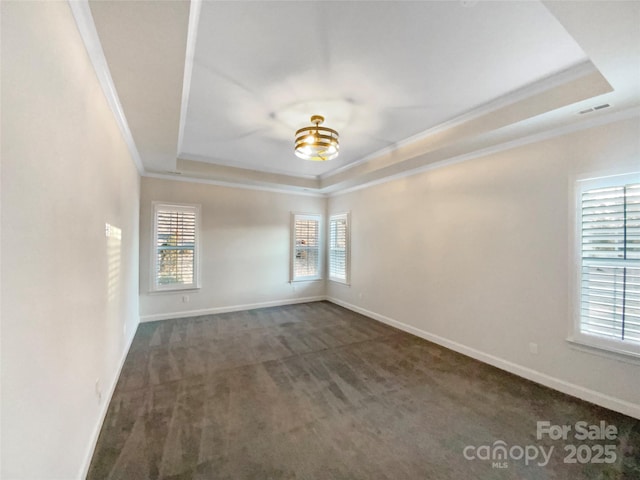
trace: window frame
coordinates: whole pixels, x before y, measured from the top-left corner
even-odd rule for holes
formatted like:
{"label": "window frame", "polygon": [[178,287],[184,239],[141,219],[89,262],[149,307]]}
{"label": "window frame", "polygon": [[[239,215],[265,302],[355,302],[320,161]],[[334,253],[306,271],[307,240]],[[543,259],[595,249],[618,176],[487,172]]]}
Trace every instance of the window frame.
{"label": "window frame", "polygon": [[628,173],[578,179],[573,183],[574,187],[572,191],[571,213],[574,227],[573,236],[571,240],[572,257],[570,277],[571,310],[569,335],[567,341],[578,346],[583,346],[596,351],[618,355],[622,357],[633,357],[636,361],[640,356],[640,344],[636,344],[583,332],[581,328],[582,286],[582,269],[583,265],[582,256],[582,194],[591,190],[640,183],[640,172]]}
{"label": "window frame", "polygon": [[[324,276],[323,266],[324,264],[323,248],[324,244],[323,225],[323,214],[301,213],[292,212],[290,226],[290,283],[297,282],[314,281],[323,280]],[[295,276],[296,244],[296,222],[299,220],[314,220],[318,221],[318,244],[317,249],[318,253],[317,272],[315,275],[300,276]]]}
{"label": "window frame", "polygon": [[[327,250],[327,258],[328,280],[345,285],[350,285],[350,271],[351,249],[351,217],[350,212],[332,214],[329,218],[328,227]],[[332,257],[332,237],[331,239],[332,222],[336,220],[341,220],[344,219],[346,224],[345,239],[345,274],[344,278],[338,277],[332,275],[331,261]]]}
{"label": "window frame", "polygon": [[[150,292],[155,293],[172,292],[190,290],[197,290],[201,288],[200,261],[200,253],[201,231],[200,227],[201,217],[201,204],[193,204],[159,201],[152,201],[152,222],[150,276]],[[193,282],[189,284],[173,284],[159,285],[157,280],[158,252],[157,246],[158,212],[161,208],[172,211],[195,212],[195,218],[194,267],[193,278]]]}

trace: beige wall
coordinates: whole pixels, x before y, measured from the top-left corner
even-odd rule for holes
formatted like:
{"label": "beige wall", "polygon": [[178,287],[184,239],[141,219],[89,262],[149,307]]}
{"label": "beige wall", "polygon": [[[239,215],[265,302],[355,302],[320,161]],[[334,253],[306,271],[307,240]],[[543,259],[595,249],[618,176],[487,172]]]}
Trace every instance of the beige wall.
{"label": "beige wall", "polygon": [[[324,281],[289,283],[290,247],[290,213],[295,212],[324,214],[326,202],[324,198],[218,186],[206,184],[164,180],[144,177],[142,183],[140,222],[140,312],[143,321],[227,310],[271,303],[287,303],[306,298],[314,298],[324,295]],[[201,204],[201,290],[166,293],[150,293],[150,274],[153,201]],[[189,297],[189,303],[182,302],[185,295]]]}
{"label": "beige wall", "polygon": [[[139,177],[100,87],[67,2],[2,2],[1,6],[2,64],[1,128],[2,132],[1,252],[2,258],[2,295],[1,368],[2,376],[1,477],[8,479],[65,479],[80,478],[94,441],[118,369],[138,321],[138,231]],[[105,236],[105,222],[121,229],[121,239]],[[101,402],[95,392],[95,379],[100,379]]]}
{"label": "beige wall", "polygon": [[[570,310],[570,237],[574,220],[570,214],[571,190],[575,178],[640,170],[639,122],[636,118],[552,139],[330,198],[328,214],[352,211],[352,274],[350,287],[328,282],[328,296],[389,321],[401,322],[411,330],[437,340],[459,350],[541,382],[593,400],[604,400],[586,389],[617,398],[607,405],[640,415],[640,362],[628,363],[571,348],[567,341]],[[539,355],[529,354],[529,342],[538,343]]]}

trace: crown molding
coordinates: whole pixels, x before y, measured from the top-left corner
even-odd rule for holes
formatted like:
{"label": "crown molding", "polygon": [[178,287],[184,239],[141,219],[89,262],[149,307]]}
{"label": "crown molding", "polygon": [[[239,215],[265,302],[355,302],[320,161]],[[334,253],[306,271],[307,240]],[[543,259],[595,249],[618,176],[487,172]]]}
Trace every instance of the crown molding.
{"label": "crown molding", "polygon": [[[333,197],[353,192],[436,169],[441,168],[534,143],[608,124],[633,118],[640,118],[640,106],[634,106],[626,109],[602,114],[563,125],[550,127],[543,130],[482,148],[472,149],[465,153],[400,171],[367,181],[346,186],[332,185],[325,187],[306,187],[280,184],[276,186],[273,182],[247,179],[226,180],[188,176],[181,177],[179,172],[172,173],[146,172],[144,177],[157,178],[166,180],[208,184],[232,188],[236,188],[315,197]],[[264,173],[259,171],[251,171],[256,174]],[[402,168],[401,163],[397,167]],[[355,182],[359,181],[356,176]]]}
{"label": "crown molding", "polygon": [[243,181],[235,181],[217,180],[208,178],[188,177],[181,177],[178,171],[176,174],[152,172],[146,172],[143,176],[147,178],[153,178],[181,182],[205,184],[223,187],[261,191],[291,195],[307,196],[312,197],[326,197],[327,195],[315,188],[288,186],[276,187],[267,183],[261,184],[250,184]]}
{"label": "crown molding", "polygon": [[331,186],[319,189],[329,197],[334,197],[415,175],[432,170],[445,167],[527,145],[612,123],[633,118],[640,118],[640,105],[631,108],[584,120],[564,126],[553,128],[497,144],[443,160],[430,163],[411,169],[359,184],[344,188],[337,187],[334,191]]}
{"label": "crown molding", "polygon": [[232,166],[222,165],[190,160],[179,158],[177,162],[177,172],[172,171],[168,172],[155,172],[162,173],[177,173],[192,177],[243,183],[264,185],[268,184],[272,185],[303,188],[316,190],[320,188],[320,183],[315,177],[307,178],[277,173],[271,173],[260,170],[254,170]]}
{"label": "crown molding", "polygon": [[552,89],[599,72],[592,62],[586,61],[542,79],[534,83],[513,91],[470,110],[458,116],[396,143],[392,146],[388,146],[350,163],[319,175],[320,180],[325,180],[335,175],[346,171],[360,165],[431,137],[497,111],[500,109],[543,93]]}
{"label": "crown molding", "polygon": [[126,118],[113,81],[95,25],[88,0],[67,0],[91,62],[108,104],[112,111],[131,156],[132,160],[140,175],[144,174],[145,170]]}
{"label": "crown molding", "polygon": [[318,181],[319,175],[307,174],[296,174],[282,169],[268,168],[262,168],[258,170],[244,164],[244,166],[238,166],[238,163],[230,162],[226,162],[202,155],[183,152],[178,155],[178,161],[185,160],[193,162],[197,162],[215,167],[220,167],[237,169],[239,171],[264,173],[276,175],[282,175],[293,178]]}
{"label": "crown molding", "polygon": [[[427,162],[419,158],[431,157],[429,163],[489,146],[525,136],[539,129],[551,129],[580,120],[572,110],[580,102],[592,99],[612,91],[611,86],[599,72],[595,72],[525,98],[517,102],[512,102],[481,116],[436,132],[424,138],[394,149],[389,153],[373,159],[352,169],[321,180],[321,188],[326,190],[342,185],[360,183],[369,180],[380,178],[385,171],[392,173],[417,167]],[[362,182],[353,181],[358,177],[362,178]],[[557,116],[562,115],[559,122]]]}

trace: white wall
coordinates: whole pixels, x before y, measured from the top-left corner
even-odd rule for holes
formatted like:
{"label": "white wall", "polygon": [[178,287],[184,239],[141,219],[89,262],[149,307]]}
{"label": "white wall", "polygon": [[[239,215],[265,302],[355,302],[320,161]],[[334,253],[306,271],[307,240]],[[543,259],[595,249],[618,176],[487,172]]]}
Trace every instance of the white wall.
{"label": "white wall", "polygon": [[[230,310],[270,304],[280,304],[324,296],[324,281],[289,283],[290,247],[290,212],[317,213],[324,214],[326,206],[325,198],[175,181],[144,177],[142,183],[140,222],[140,312],[142,321]],[[150,274],[153,201],[201,204],[201,289],[196,291],[165,293],[150,293]],[[190,298],[188,304],[182,301],[184,294]]]}
{"label": "white wall", "polygon": [[[1,477],[8,479],[80,479],[122,358],[138,323],[138,237],[139,177],[97,80],[67,2],[2,2],[2,12],[2,124],[2,222],[2,335],[1,372],[2,376]],[[105,222],[121,229],[121,240],[105,237]],[[95,381],[99,378],[103,395],[100,403],[95,392]]]}
{"label": "white wall", "polygon": [[[629,413],[640,416],[640,362],[632,364],[570,348],[566,340],[569,329],[570,301],[570,234],[574,224],[570,214],[571,190],[575,177],[640,170],[639,122],[637,118],[599,127],[423,173],[329,199],[328,214],[352,211],[352,270],[351,287],[328,282],[329,297],[388,321],[400,322],[408,329],[459,350],[541,382]],[[529,342],[538,343],[539,355],[529,354]]]}

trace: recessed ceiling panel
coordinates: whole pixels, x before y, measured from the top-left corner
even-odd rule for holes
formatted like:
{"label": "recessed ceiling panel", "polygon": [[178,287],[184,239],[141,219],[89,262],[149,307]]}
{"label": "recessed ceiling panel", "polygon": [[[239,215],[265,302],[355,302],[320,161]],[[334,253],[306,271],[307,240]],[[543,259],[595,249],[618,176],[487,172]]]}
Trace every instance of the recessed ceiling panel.
{"label": "recessed ceiling panel", "polygon": [[[509,93],[586,61],[586,55],[542,4],[537,2],[202,2],[183,139],[179,154],[184,158],[230,166],[296,175],[321,175],[393,145]],[[341,151],[339,158],[328,162],[306,162],[293,155],[294,131],[308,124],[310,115],[319,114],[326,118],[325,126],[339,130]]]}

